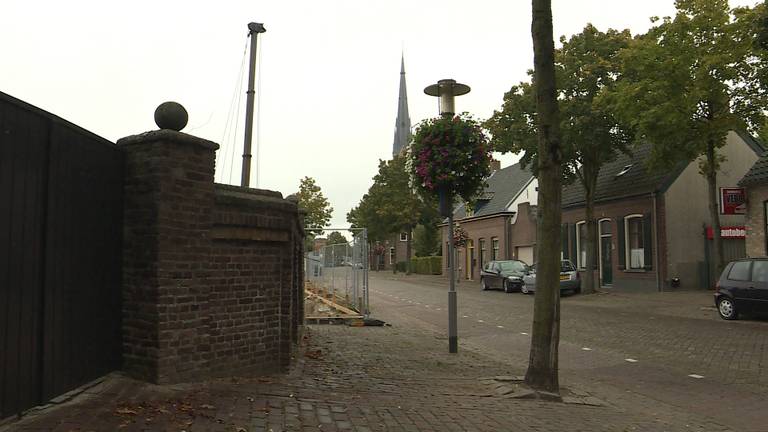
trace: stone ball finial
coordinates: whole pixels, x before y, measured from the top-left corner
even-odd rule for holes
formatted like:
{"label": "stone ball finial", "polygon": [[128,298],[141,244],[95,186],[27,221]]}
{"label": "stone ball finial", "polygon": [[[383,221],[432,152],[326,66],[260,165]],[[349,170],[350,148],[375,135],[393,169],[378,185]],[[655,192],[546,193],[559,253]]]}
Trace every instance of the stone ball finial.
{"label": "stone ball finial", "polygon": [[185,108],[180,103],[169,101],[159,105],[155,111],[154,118],[157,125],[160,129],[169,129],[177,131],[181,131],[187,124],[188,120],[188,114]]}

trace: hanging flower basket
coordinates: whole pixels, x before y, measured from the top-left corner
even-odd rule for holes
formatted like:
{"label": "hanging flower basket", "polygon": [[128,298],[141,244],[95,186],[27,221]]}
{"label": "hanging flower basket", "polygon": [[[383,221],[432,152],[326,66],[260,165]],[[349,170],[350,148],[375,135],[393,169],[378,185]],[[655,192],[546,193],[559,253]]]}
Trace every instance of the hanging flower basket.
{"label": "hanging flower basket", "polygon": [[490,174],[491,151],[488,138],[477,121],[466,113],[452,117],[442,117],[424,120],[417,126],[412,144],[409,149],[408,162],[414,185],[421,193],[431,196],[442,190],[450,196],[458,197],[467,202],[472,202],[485,188],[485,180]]}
{"label": "hanging flower basket", "polygon": [[384,253],[385,249],[385,247],[384,246],[380,244],[376,244],[373,248],[373,251],[374,255],[381,255]]}
{"label": "hanging flower basket", "polygon": [[469,237],[467,233],[464,229],[459,226],[454,227],[453,241],[455,247],[462,247],[466,246]]}

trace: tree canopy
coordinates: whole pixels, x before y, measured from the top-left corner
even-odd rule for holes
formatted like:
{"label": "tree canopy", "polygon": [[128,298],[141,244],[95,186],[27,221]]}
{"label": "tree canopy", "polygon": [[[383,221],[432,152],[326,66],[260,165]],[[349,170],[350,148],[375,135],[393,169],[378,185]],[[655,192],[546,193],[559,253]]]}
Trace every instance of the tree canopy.
{"label": "tree canopy", "polygon": [[344,244],[348,243],[348,240],[341,233],[337,231],[333,231],[328,235],[327,244],[329,245]]}
{"label": "tree canopy", "polygon": [[433,221],[436,217],[436,204],[432,202],[425,202],[416,195],[409,184],[409,177],[405,168],[405,159],[401,156],[396,156],[391,161],[379,161],[379,172],[373,177],[374,182],[367,193],[362,198],[359,204],[348,213],[347,220],[354,227],[368,227],[368,238],[372,241],[382,241],[394,234],[411,229],[422,221]]}
{"label": "tree canopy", "polygon": [[[597,98],[613,87],[618,73],[618,52],[627,46],[631,38],[628,30],[620,31],[610,29],[603,33],[589,23],[582,32],[567,39],[561,36],[562,47],[555,51],[555,68],[557,83],[557,94],[561,117],[563,175],[567,180],[578,178],[585,182],[585,170],[598,171],[603,164],[615,158],[619,152],[627,152],[633,136],[623,127],[610,109],[597,103]],[[492,144],[496,152],[522,152],[521,164],[537,171],[538,142],[535,85],[532,79],[514,86],[505,94],[502,109],[497,111],[484,123],[492,135]],[[534,71],[529,71],[531,79]]]}
{"label": "tree canopy", "polygon": [[[320,188],[312,177],[305,177],[301,180],[298,195],[298,206],[306,212],[305,219],[305,226],[311,228],[319,228],[327,226],[331,218],[333,210],[329,202],[322,192]],[[308,234],[316,235],[320,231],[308,230]]]}

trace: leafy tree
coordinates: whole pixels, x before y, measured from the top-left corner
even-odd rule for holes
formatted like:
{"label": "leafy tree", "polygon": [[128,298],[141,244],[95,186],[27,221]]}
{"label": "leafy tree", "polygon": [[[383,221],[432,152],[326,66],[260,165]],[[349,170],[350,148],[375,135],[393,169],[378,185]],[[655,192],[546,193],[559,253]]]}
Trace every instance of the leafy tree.
{"label": "leafy tree", "polygon": [[[301,180],[298,195],[298,206],[306,212],[305,219],[305,226],[312,228],[321,228],[326,226],[330,220],[333,210],[329,202],[322,193],[321,189],[313,178],[309,177],[305,177]],[[310,229],[309,232],[316,236],[320,231]]]}
{"label": "leafy tree", "polygon": [[339,244],[344,244],[348,243],[348,241],[341,233],[337,231],[332,231],[328,236],[328,245]]}
{"label": "leafy tree", "polygon": [[[561,36],[562,47],[555,52],[555,64],[558,87],[557,92],[561,115],[560,128],[562,132],[562,167],[565,180],[570,181],[576,179],[581,183],[585,191],[587,233],[586,244],[586,269],[583,290],[588,293],[593,291],[595,285],[594,270],[597,266],[597,233],[594,210],[597,179],[603,165],[615,159],[619,152],[627,152],[633,137],[621,125],[609,109],[596,103],[596,99],[614,86],[619,67],[617,56],[620,50],[627,47],[631,37],[629,31],[610,30],[601,32],[589,23],[582,32],[567,39]],[[522,82],[505,95],[502,110],[497,112],[485,123],[493,135],[493,145],[497,151],[523,152],[522,166],[531,165],[536,172],[538,149],[535,87],[532,83]]]}
{"label": "leafy tree", "polygon": [[623,120],[634,128],[637,140],[648,140],[652,145],[651,168],[664,169],[678,162],[699,158],[700,173],[707,179],[709,210],[714,234],[714,261],[718,270],[722,268],[723,256],[718,205],[717,174],[724,157],[718,150],[724,145],[728,131],[748,126],[753,132],[762,122],[764,70],[757,70],[754,65],[762,63],[755,53],[756,42],[754,20],[759,13],[745,9],[734,12],[729,9],[727,0],[676,0],[676,16],[653,20],[656,24],[647,34],[637,37],[621,55],[622,73],[614,92],[604,98]]}
{"label": "leafy tree", "polygon": [[431,209],[432,214],[436,214],[436,205],[432,203],[425,203],[415,194],[409,184],[409,177],[405,169],[405,157],[397,156],[389,161],[380,161],[378,173],[373,178],[374,182],[359,204],[348,213],[347,220],[355,227],[367,227],[369,234],[369,241],[383,241],[393,235],[403,232],[408,232],[407,250],[406,254],[407,272],[410,273],[410,260],[412,253],[412,236],[414,227],[421,221],[428,217]]}
{"label": "leafy tree", "polygon": [[434,255],[439,251],[441,239],[439,237],[440,234],[437,225],[438,221],[437,220],[433,223],[423,224],[418,224],[414,230],[414,243],[415,255],[418,257],[422,257]]}
{"label": "leafy tree", "polygon": [[558,357],[560,322],[560,300],[559,285],[560,263],[561,185],[562,172],[561,165],[563,159],[555,74],[551,0],[532,0],[532,24],[531,28],[534,56],[534,80],[536,84],[538,151],[539,208],[537,230],[538,255],[537,282],[537,293],[535,301],[529,364],[525,377],[525,383],[533,389],[559,392]]}
{"label": "leafy tree", "polygon": [[306,212],[305,219],[305,226],[307,227],[305,241],[305,250],[312,250],[313,246],[314,238],[323,231],[310,228],[321,228],[326,226],[330,220],[333,210],[329,202],[322,193],[321,189],[313,178],[309,177],[304,177],[300,182],[299,192],[297,193],[299,207]]}

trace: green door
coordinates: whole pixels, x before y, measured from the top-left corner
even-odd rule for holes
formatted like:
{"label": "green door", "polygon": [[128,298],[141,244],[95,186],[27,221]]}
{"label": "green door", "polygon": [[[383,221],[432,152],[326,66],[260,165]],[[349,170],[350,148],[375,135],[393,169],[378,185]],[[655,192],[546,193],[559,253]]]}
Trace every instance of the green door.
{"label": "green door", "polygon": [[601,275],[602,285],[612,285],[612,268],[611,237],[609,236],[607,237],[601,237]]}

